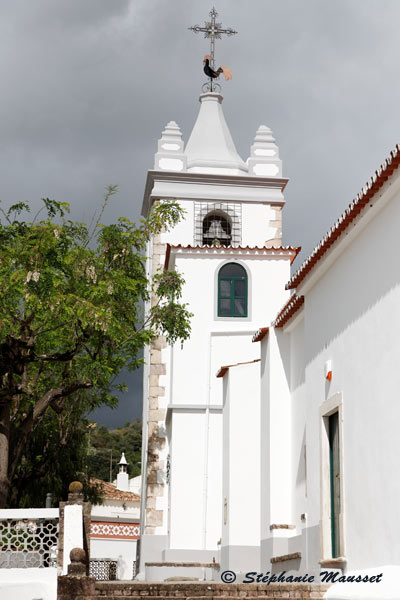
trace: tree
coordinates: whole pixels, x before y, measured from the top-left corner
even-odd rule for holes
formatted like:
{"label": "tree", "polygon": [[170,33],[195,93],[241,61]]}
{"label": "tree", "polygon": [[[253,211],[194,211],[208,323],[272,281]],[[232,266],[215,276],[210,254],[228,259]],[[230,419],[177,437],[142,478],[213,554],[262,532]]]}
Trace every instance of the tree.
{"label": "tree", "polygon": [[23,457],[19,464],[10,499],[13,506],[23,507],[44,506],[47,493],[51,492],[53,505],[67,497],[69,483],[79,478],[84,484],[85,494],[92,503],[101,503],[102,497],[101,488],[93,482],[93,478],[105,481],[114,480],[118,472],[118,464],[123,451],[129,464],[128,470],[130,478],[140,475],[142,427],[139,419],[112,430],[89,421],[85,416],[85,401],[76,402],[73,396],[66,400],[63,411],[59,414],[49,410],[35,429],[24,450]]}
{"label": "tree", "polygon": [[142,427],[139,420],[136,420],[131,423],[127,422],[124,426],[118,427],[114,429],[108,429],[104,426],[96,427],[92,424],[90,436],[90,447],[87,459],[87,472],[89,477],[94,477],[108,482],[110,478],[110,466],[112,480],[116,478],[118,471],[118,464],[121,457],[121,453],[124,452],[128,463],[129,477],[134,477],[140,474],[141,470],[140,466],[141,456]]}
{"label": "tree", "polygon": [[[4,218],[0,223],[0,507],[6,506],[23,460],[30,440],[50,410],[61,415],[66,408],[69,399],[86,408],[92,408],[101,403],[116,404],[116,391],[115,379],[122,368],[135,369],[143,362],[139,351],[156,336],[165,335],[169,343],[186,340],[190,333],[190,313],[180,301],[183,281],[177,272],[164,271],[155,275],[150,286],[146,273],[144,257],[146,246],[152,236],[175,225],[183,213],[176,201],[156,202],[149,216],[137,226],[126,218],[119,218],[117,222],[107,226],[97,223],[92,227],[66,219],[69,204],[43,199],[44,205],[32,222],[27,222],[20,216],[30,208],[24,203],[15,204],[7,212],[1,211]],[[107,191],[100,219],[106,204],[117,188],[110,186]],[[42,209],[48,214],[46,220],[37,221]],[[143,307],[146,302],[150,308],[145,315]]]}
{"label": "tree", "polygon": [[101,500],[99,492],[96,486],[90,485],[87,470],[88,458],[89,428],[90,424],[84,415],[85,409],[85,403],[82,397],[79,402],[73,395],[66,399],[62,412],[47,411],[43,417],[34,429],[25,447],[14,479],[9,498],[9,504],[16,507],[27,507],[44,506],[47,494],[51,493],[54,506],[67,497],[69,482],[79,479],[84,483],[85,494],[90,501],[98,504]]}

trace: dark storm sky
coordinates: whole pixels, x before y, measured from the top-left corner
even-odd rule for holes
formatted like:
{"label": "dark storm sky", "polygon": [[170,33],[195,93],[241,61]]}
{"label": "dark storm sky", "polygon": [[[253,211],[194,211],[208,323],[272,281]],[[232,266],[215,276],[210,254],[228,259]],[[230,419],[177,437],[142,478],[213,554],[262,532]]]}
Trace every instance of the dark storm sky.
{"label": "dark storm sky", "polygon": [[[198,111],[198,97],[203,80],[202,57],[209,51],[206,39],[187,30],[189,25],[204,24],[213,0],[2,0],[0,7],[0,198],[5,205],[24,199],[36,207],[42,195],[70,202],[72,218],[88,221],[99,204],[106,184],[118,183],[121,189],[104,218],[109,222],[121,215],[135,220],[139,214],[147,169],[152,168],[157,139],[168,120],[177,120],[187,141]],[[400,3],[394,0],[214,0],[221,22],[238,30],[239,34],[217,44],[217,62],[232,67],[234,79],[223,86],[224,112],[239,153],[246,160],[257,128],[261,123],[271,127],[279,145],[285,176],[289,177],[284,215],[284,243],[303,246],[303,253],[294,265],[298,266],[399,140],[399,96],[400,92],[398,30]],[[102,413],[101,419],[114,426],[141,414],[141,382],[139,373],[129,376],[130,391],[121,402],[118,411]]]}

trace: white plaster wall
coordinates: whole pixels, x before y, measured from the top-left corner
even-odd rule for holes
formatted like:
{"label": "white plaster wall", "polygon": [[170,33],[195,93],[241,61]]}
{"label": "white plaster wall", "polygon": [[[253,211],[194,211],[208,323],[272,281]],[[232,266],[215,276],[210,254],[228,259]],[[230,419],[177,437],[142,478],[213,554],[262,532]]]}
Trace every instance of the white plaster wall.
{"label": "white plaster wall", "polygon": [[259,425],[260,390],[260,363],[247,364],[229,369],[228,379],[229,391],[224,404],[224,419],[228,420],[224,427],[224,470],[226,474],[223,495],[228,499],[227,517],[229,532],[229,545],[244,546],[258,546],[260,542],[260,433]]}
{"label": "white plaster wall", "polygon": [[275,220],[275,213],[269,204],[264,204],[242,203],[242,246],[264,246],[266,241],[275,237],[275,227],[271,227],[268,223],[272,220]]}
{"label": "white plaster wall", "polygon": [[[398,233],[400,221],[400,197],[395,197],[366,227],[306,296],[305,311],[305,333],[308,461],[308,501],[309,525],[317,525],[320,519],[319,432],[320,423],[319,408],[323,401],[338,392],[343,394],[343,419],[345,551],[349,570],[400,562],[399,515],[400,479],[396,476],[400,451],[400,437],[397,430],[400,417],[400,404],[398,400],[400,381],[399,357],[400,353],[399,331],[400,325],[400,277],[398,253]],[[324,378],[324,362],[331,358],[333,366],[333,379],[329,385]]]}
{"label": "white plaster wall", "polygon": [[140,514],[140,500],[134,503],[127,501],[125,502],[126,510],[122,507],[123,501],[109,501],[105,500],[104,504],[100,505],[93,505],[91,515],[92,520],[98,520],[110,518],[114,519],[118,519],[122,521],[126,520],[130,521],[132,519],[139,520]]}
{"label": "white plaster wall", "polygon": [[267,513],[266,518],[267,533],[271,524],[291,524],[292,513],[291,488],[292,469],[291,452],[291,421],[289,380],[290,372],[290,347],[288,337],[279,329],[270,329],[267,339],[261,343],[268,344],[262,390],[262,398],[263,408],[261,422],[261,434],[265,439],[263,446],[262,476],[266,478],[267,483],[264,489],[267,496],[266,501],[262,503]]}
{"label": "white plaster wall", "polygon": [[91,558],[106,559],[111,559],[117,561],[117,578],[124,580],[131,580],[133,576],[133,562],[136,561],[136,554],[137,540],[116,540],[92,538],[90,542],[90,550]]}
{"label": "white plaster wall", "polygon": [[170,481],[171,491],[170,536],[170,548],[182,549],[203,548],[203,503],[205,423],[205,412],[193,413],[174,411],[172,418],[171,471]]}
{"label": "white plaster wall", "polygon": [[83,548],[83,518],[82,505],[76,504],[71,505],[65,505],[64,510],[64,534],[63,557],[63,575],[67,575],[67,569],[70,562],[70,553],[73,548]]}
{"label": "white plaster wall", "polygon": [[227,333],[223,335],[216,333],[211,333],[209,341],[210,344],[208,352],[210,359],[210,381],[209,385],[210,403],[214,405],[222,405],[222,400],[223,384],[222,379],[215,376],[222,365],[234,364],[238,362],[246,362],[259,358],[259,345],[252,343],[252,337],[254,334],[254,329],[249,331],[246,331],[240,334],[231,334]]}
{"label": "white plaster wall", "polygon": [[169,243],[173,245],[181,244],[184,245],[194,245],[194,202],[190,200],[177,199],[178,204],[185,212],[182,218],[172,230],[161,235],[161,243]]}
{"label": "white plaster wall", "polygon": [[[275,316],[287,297],[284,284],[289,274],[289,258],[279,259],[268,257],[246,257],[240,261],[249,271],[249,318],[215,319],[217,296],[216,282],[218,269],[228,260],[236,260],[230,257],[177,254],[175,264],[186,280],[183,293],[183,302],[187,302],[195,317],[192,322],[191,338],[181,347],[177,344],[171,351],[167,365],[169,375],[167,392],[170,405],[203,405],[221,405],[222,389],[222,380],[215,377],[221,365],[250,361],[259,357],[259,345],[251,342],[254,332],[261,326],[269,323]],[[172,417],[170,527],[170,548],[216,549],[221,535],[221,514],[222,506],[221,487],[222,465],[221,414],[210,414],[208,431],[206,410],[194,412],[174,410]],[[188,503],[188,490],[190,490],[190,503]]]}
{"label": "white plaster wall", "polygon": [[301,520],[301,515],[307,512],[307,498],[308,494],[307,479],[309,475],[307,467],[308,454],[307,441],[307,398],[305,391],[304,333],[304,317],[298,320],[294,329],[290,331],[290,364],[291,412],[291,461],[292,465],[291,494],[293,501],[291,524],[295,525],[298,532],[305,526],[305,522]]}
{"label": "white plaster wall", "polygon": [[129,479],[129,491],[130,491],[139,495],[140,495],[141,490],[142,478],[140,474],[139,476]]}
{"label": "white plaster wall", "polygon": [[57,600],[57,568],[29,568],[27,569],[17,568],[15,569],[0,569],[0,599],[5,600]]}
{"label": "white plaster wall", "polygon": [[[221,536],[222,510],[222,412],[209,411],[208,455],[206,481],[207,488],[206,511],[206,527],[205,534],[206,548],[216,550]],[[218,557],[216,556],[216,562]]]}
{"label": "white plaster wall", "polygon": [[268,333],[259,343],[255,341],[254,345],[260,345],[260,505],[261,509],[260,518],[260,538],[262,539],[268,536],[270,521],[270,481],[269,474],[270,452],[270,438],[268,434],[270,428],[269,409],[269,405],[268,401],[269,395],[269,362],[270,358],[269,337]]}
{"label": "white plaster wall", "polygon": [[[211,394],[214,402],[220,392],[220,385],[213,377],[221,365],[250,360],[258,356],[258,347],[251,343],[252,336],[259,327],[270,323],[288,297],[288,292],[284,290],[284,284],[289,273],[289,259],[261,258],[241,257],[240,261],[249,271],[249,318],[215,319],[217,298],[216,273],[229,257],[202,255],[183,255],[176,256],[176,266],[183,275],[186,282],[183,293],[183,300],[195,317],[192,321],[191,337],[182,348],[177,344],[173,349],[173,373],[180,376],[173,375],[171,397],[176,404],[206,404]],[[242,337],[231,335],[240,332],[246,332],[247,340]],[[196,387],[191,384],[196,373]]]}
{"label": "white plaster wall", "polygon": [[[260,475],[261,483],[261,520],[260,527],[261,555],[261,564],[270,564],[270,558],[290,553],[289,547],[290,539],[294,533],[294,529],[271,529],[271,525],[293,525],[293,489],[292,420],[290,386],[290,370],[291,362],[289,337],[280,329],[271,328],[261,342],[261,404],[260,409],[261,453]],[[291,568],[285,564],[286,569]],[[279,563],[276,568],[280,568]]]}

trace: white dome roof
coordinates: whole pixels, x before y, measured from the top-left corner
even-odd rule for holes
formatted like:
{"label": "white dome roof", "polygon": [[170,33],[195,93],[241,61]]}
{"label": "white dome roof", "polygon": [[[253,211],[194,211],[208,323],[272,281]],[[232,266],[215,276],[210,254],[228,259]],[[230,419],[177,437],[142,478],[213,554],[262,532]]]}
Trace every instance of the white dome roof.
{"label": "white dome roof", "polygon": [[237,152],[229,130],[225,120],[221,105],[223,98],[220,94],[210,92],[200,95],[201,104],[199,114],[183,154],[187,157],[187,171],[197,173],[212,173],[238,175],[245,175],[249,169]]}

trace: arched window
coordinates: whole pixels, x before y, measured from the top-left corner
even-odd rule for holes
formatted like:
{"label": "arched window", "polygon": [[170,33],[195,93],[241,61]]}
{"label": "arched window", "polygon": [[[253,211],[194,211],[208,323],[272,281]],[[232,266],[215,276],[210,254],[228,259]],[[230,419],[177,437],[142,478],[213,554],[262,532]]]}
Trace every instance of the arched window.
{"label": "arched window", "polygon": [[221,267],[218,276],[218,317],[247,317],[247,300],[248,286],[246,270],[240,265],[236,263],[229,263]]}
{"label": "arched window", "polygon": [[203,245],[218,245],[229,246],[231,243],[231,220],[229,216],[222,211],[215,210],[207,214],[203,220]]}

